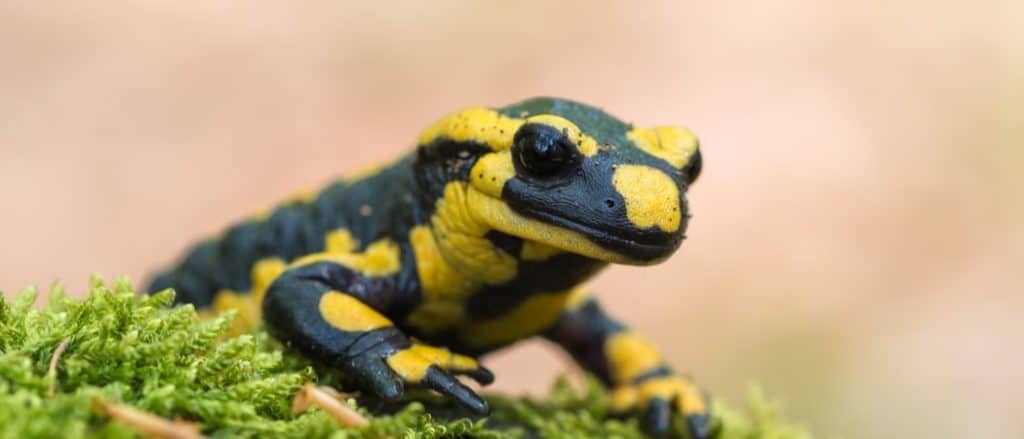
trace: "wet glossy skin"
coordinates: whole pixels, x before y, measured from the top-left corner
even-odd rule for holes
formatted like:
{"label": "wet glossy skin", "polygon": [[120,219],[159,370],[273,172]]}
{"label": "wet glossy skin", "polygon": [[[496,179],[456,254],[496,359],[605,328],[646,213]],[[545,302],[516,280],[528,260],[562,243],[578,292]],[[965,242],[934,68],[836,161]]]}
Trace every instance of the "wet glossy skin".
{"label": "wet glossy skin", "polygon": [[475,357],[528,337],[541,336],[556,342],[612,389],[613,408],[620,411],[644,410],[646,428],[657,435],[666,431],[674,412],[684,416],[694,437],[708,437],[708,403],[695,385],[673,373],[652,345],[605,314],[580,285],[609,263],[648,265],[667,259],[681,245],[689,216],[685,193],[700,172],[701,161],[696,139],[688,130],[672,127],[636,128],[595,108],[562,99],[538,98],[498,109],[472,108],[449,115],[422,132],[414,152],[366,176],[333,183],[321,191],[303,196],[228,229],[221,237],[198,244],[178,266],[156,279],[149,291],[175,287],[179,301],[217,309],[238,308],[245,322],[261,319],[279,340],[310,358],[341,369],[361,389],[390,400],[401,396],[405,385],[424,385],[454,398],[470,409],[485,414],[487,403],[454,377],[462,373],[486,385],[495,378]]}

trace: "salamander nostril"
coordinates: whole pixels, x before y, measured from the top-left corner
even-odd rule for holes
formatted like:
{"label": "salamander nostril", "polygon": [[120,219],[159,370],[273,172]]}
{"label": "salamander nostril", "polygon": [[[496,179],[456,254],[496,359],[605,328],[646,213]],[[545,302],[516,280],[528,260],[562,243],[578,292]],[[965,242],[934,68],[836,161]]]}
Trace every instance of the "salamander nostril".
{"label": "salamander nostril", "polygon": [[604,202],[607,208],[611,209],[615,208],[616,204],[616,202],[612,199],[606,199]]}

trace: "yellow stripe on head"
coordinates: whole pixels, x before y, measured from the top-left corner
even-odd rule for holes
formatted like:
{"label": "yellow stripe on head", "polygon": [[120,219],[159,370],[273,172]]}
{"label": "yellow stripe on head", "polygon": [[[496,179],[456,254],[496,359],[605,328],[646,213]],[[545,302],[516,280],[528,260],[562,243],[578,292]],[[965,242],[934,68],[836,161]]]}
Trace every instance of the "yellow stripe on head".
{"label": "yellow stripe on head", "polygon": [[546,114],[529,117],[525,122],[547,125],[562,131],[577,148],[582,155],[588,157],[595,155],[599,150],[597,141],[592,137],[584,133],[573,123],[567,119],[559,116]]}
{"label": "yellow stripe on head", "polygon": [[493,150],[504,150],[510,148],[513,136],[516,130],[524,123],[523,119],[507,117],[493,110],[480,107],[475,107],[448,115],[425,130],[419,137],[419,145],[427,145],[437,140],[444,139],[460,142],[473,142],[488,146]]}
{"label": "yellow stripe on head", "polygon": [[583,156],[593,156],[599,149],[597,140],[581,131],[578,126],[566,118],[551,114],[541,114],[523,118],[505,116],[497,111],[481,107],[475,107],[448,115],[432,125],[422,132],[418,141],[418,145],[428,145],[436,141],[444,139],[459,142],[472,142],[487,146],[494,151],[504,151],[511,148],[515,133],[523,124],[530,123],[547,125],[564,132]]}
{"label": "yellow stripe on head", "polygon": [[625,202],[627,217],[637,228],[644,229],[656,226],[663,231],[672,233],[678,230],[682,218],[678,185],[663,171],[644,165],[620,165],[615,169],[612,179],[612,183]]}
{"label": "yellow stripe on head", "polygon": [[692,132],[684,128],[672,126],[664,126],[653,128],[634,128],[627,133],[627,137],[640,149],[653,156],[664,160],[677,169],[683,169],[689,162],[698,149],[698,140]]}

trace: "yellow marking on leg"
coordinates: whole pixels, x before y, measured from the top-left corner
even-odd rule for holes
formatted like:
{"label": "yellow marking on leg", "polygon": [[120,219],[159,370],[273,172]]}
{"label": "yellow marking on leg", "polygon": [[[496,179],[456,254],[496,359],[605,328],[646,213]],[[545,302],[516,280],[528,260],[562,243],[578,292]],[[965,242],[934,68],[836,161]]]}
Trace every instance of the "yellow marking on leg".
{"label": "yellow marking on leg", "polygon": [[669,402],[675,402],[679,410],[685,414],[702,414],[707,412],[707,407],[699,390],[693,384],[678,376],[667,376],[649,379],[639,385],[639,401],[642,408],[646,407],[652,399],[659,398]]}
{"label": "yellow marking on leg", "polygon": [[286,263],[280,258],[272,257],[258,260],[251,269],[251,292],[257,304],[261,303],[264,296],[271,283],[285,271]]}
{"label": "yellow marking on leg", "polygon": [[666,232],[675,232],[679,228],[681,220],[681,204],[678,186],[670,177],[660,170],[644,165],[619,165],[615,170],[612,178],[612,182],[617,191],[624,198],[627,216],[634,226],[643,229],[655,226]]}
{"label": "yellow marking on leg", "polygon": [[367,331],[392,326],[392,322],[375,310],[353,297],[338,291],[329,291],[322,296],[319,302],[319,310],[323,318],[332,326],[343,331],[354,332]]}
{"label": "yellow marking on leg", "polygon": [[589,295],[585,287],[581,285],[572,289],[566,304],[566,310],[573,310],[577,309],[585,303],[589,299]]}
{"label": "yellow marking on leg", "polygon": [[612,391],[610,398],[610,407],[613,412],[618,413],[625,412],[637,406],[640,397],[640,393],[638,388],[634,386],[621,386]]}
{"label": "yellow marking on leg", "polygon": [[245,294],[241,294],[233,290],[225,289],[217,292],[213,300],[212,307],[214,314],[220,314],[229,310],[236,310],[236,316],[228,331],[228,335],[232,337],[240,335],[245,333],[260,321],[260,313],[258,304],[251,295]]}
{"label": "yellow marking on leg", "polygon": [[329,253],[348,253],[355,252],[358,248],[359,242],[351,233],[347,228],[339,228],[328,232],[325,236],[324,252]]}
{"label": "yellow marking on leg", "polygon": [[374,277],[385,276],[397,273],[401,267],[399,247],[395,242],[389,239],[381,239],[371,244],[361,253],[334,253],[324,252],[311,254],[297,259],[290,264],[289,268],[299,267],[319,262],[331,262],[342,265],[368,276]]}
{"label": "yellow marking on leg", "polygon": [[421,382],[426,375],[427,369],[432,365],[412,349],[414,348],[408,348],[397,352],[387,358],[386,360],[390,368],[406,382],[415,383]]}
{"label": "yellow marking on leg", "polygon": [[563,293],[534,294],[508,312],[494,319],[470,323],[459,329],[461,339],[474,346],[486,346],[506,343],[518,340],[538,333],[553,324],[565,309],[572,294],[568,291]]}
{"label": "yellow marking on leg", "polygon": [[604,349],[614,383],[621,384],[628,383],[636,377],[663,365],[662,357],[651,343],[631,332],[620,332],[609,337],[604,344]]}
{"label": "yellow marking on leg", "polygon": [[677,169],[684,168],[698,149],[698,141],[694,134],[685,128],[669,126],[652,128],[634,128],[627,133],[627,137],[640,149],[651,155],[664,160]]}
{"label": "yellow marking on leg", "polygon": [[390,368],[407,382],[416,383],[421,382],[425,376],[430,366],[437,366],[443,370],[454,371],[469,371],[477,368],[478,364],[475,360],[469,357],[452,353],[446,349],[420,344],[415,344],[410,347],[399,351],[389,356],[386,360]]}
{"label": "yellow marking on leg", "polygon": [[464,371],[476,369],[478,365],[477,361],[470,357],[454,353],[444,348],[421,344],[415,344],[412,348],[417,353],[432,364],[435,364],[447,370]]}

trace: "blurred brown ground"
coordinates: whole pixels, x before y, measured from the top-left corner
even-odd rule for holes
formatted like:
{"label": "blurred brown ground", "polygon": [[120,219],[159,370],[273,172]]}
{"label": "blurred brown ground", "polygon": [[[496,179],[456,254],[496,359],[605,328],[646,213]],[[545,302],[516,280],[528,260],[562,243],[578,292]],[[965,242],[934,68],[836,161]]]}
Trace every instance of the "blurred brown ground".
{"label": "blurred brown ground", "polygon": [[[533,95],[558,95],[593,103],[642,125],[682,123],[701,135],[706,171],[690,195],[695,213],[687,242],[677,256],[659,267],[611,269],[593,284],[610,309],[658,342],[677,366],[690,371],[716,394],[738,402],[748,382],[755,379],[825,438],[1024,437],[1024,326],[1021,322],[1024,249],[1024,2],[846,2],[785,1],[768,3],[408,2],[388,11],[357,3],[113,1],[47,2],[8,0],[0,4],[0,286],[8,295],[33,282],[45,287],[58,278],[80,294],[91,272],[139,278],[176,257],[186,244],[295,191],[405,151],[423,126],[447,112],[471,105],[501,105]],[[531,343],[493,357],[500,390],[538,392],[566,365],[546,345]]]}

